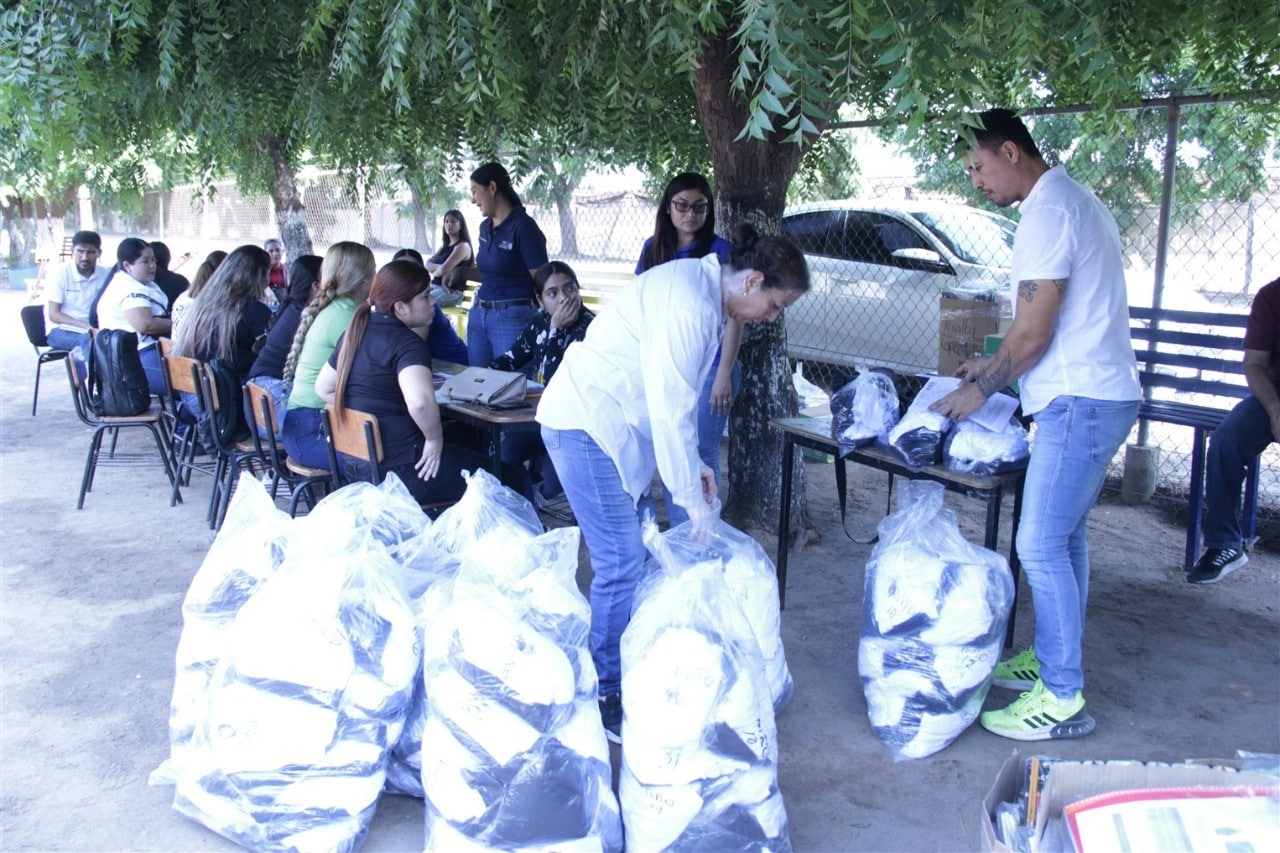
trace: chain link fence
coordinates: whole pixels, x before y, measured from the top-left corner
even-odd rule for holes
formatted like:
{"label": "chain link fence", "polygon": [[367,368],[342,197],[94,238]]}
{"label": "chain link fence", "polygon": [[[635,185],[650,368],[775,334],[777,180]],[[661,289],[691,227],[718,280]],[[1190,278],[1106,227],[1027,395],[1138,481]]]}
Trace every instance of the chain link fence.
{"label": "chain link fence", "polygon": [[[805,363],[805,376],[830,390],[840,386],[862,365],[889,367],[909,378],[983,350],[982,333],[1006,329],[1012,314],[1009,269],[1016,210],[992,208],[969,189],[967,178],[951,154],[913,156],[874,126],[832,131],[831,143],[845,147],[859,167],[844,178],[858,201],[838,203],[795,201],[781,224],[809,256],[814,291],[786,312],[790,355]],[[1148,108],[1127,113],[1130,134],[1091,134],[1089,114],[1034,115],[1027,121],[1050,163],[1064,163],[1074,177],[1101,195],[1121,225],[1130,305],[1247,314],[1256,289],[1280,275],[1280,173],[1272,140],[1241,144],[1245,122],[1231,103],[1208,103],[1176,108]],[[360,240],[384,261],[400,247],[435,250],[445,209],[460,208],[475,240],[480,217],[465,195],[465,181],[445,197],[424,200],[388,168],[357,181],[331,172],[309,171],[299,176],[315,253],[340,240]],[[653,229],[654,205],[637,180],[581,185],[562,206],[527,196],[528,209],[547,236],[550,256],[571,262],[586,288],[604,298],[631,279],[640,246]],[[193,270],[207,252],[276,235],[271,200],[243,196],[227,181],[201,200],[190,187],[148,194],[139,213],[98,211],[103,232],[168,240],[179,271],[185,262]],[[1141,437],[1161,450],[1156,493],[1176,512],[1186,512],[1191,430],[1152,423]],[[1260,491],[1260,526],[1270,537],[1280,531],[1280,451],[1275,444],[1264,454]],[[950,294],[964,298],[974,315],[946,324],[940,301]],[[1163,274],[1157,285],[1162,214],[1161,195],[1172,188]],[[1192,402],[1229,406],[1231,401],[1212,399]],[[1176,145],[1166,158],[1169,137]]]}

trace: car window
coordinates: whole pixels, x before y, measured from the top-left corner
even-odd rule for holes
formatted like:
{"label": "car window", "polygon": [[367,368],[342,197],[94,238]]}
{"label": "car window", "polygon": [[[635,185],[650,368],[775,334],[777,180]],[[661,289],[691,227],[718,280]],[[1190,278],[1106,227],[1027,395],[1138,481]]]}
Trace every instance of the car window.
{"label": "car window", "polygon": [[815,212],[795,214],[784,217],[780,224],[781,230],[795,242],[803,253],[831,256],[836,254],[832,233],[833,225],[841,215],[841,211],[819,211]]}
{"label": "car window", "polygon": [[883,213],[858,211],[851,211],[845,219],[840,247],[840,256],[850,260],[878,264],[893,264],[892,252],[904,248],[929,248],[923,239],[906,224]]}
{"label": "car window", "polygon": [[914,214],[948,249],[965,262],[995,267],[1010,267],[1012,263],[1012,249],[1015,226],[1012,221],[973,210],[958,210],[954,211],[922,212]]}

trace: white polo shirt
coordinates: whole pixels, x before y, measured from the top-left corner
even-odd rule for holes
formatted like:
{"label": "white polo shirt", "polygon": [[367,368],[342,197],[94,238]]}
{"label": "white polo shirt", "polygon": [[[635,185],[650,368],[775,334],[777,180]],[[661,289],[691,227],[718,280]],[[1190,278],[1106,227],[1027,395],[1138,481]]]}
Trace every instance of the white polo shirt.
{"label": "white polo shirt", "polygon": [[558,430],[580,429],[588,433],[613,461],[627,492],[637,503],[648,490],[656,469],[678,505],[687,509],[705,505],[699,474],[701,463],[697,450],[696,412],[698,396],[719,346],[724,322],[718,257],[711,255],[698,259],[676,260],[654,267],[617,294],[591,324],[583,341],[568,348],[538,407],[537,422]]}
{"label": "white polo shirt", "polygon": [[155,345],[157,341],[155,337],[138,332],[127,320],[125,311],[136,308],[148,308],[153,316],[166,316],[168,303],[167,297],[161,288],[153,282],[143,284],[122,270],[112,278],[103,294],[98,307],[100,329],[114,329],[136,332],[138,339],[138,349],[142,350]]}
{"label": "white polo shirt", "polygon": [[[96,265],[92,274],[86,277],[81,275],[73,260],[63,264],[49,283],[46,298],[47,302],[60,303],[63,313],[88,323],[92,305],[98,294],[106,284],[110,268]],[[83,328],[65,324],[56,324],[52,327],[79,333],[86,332]]]}
{"label": "white polo shirt", "polygon": [[[1013,248],[1012,280],[1018,282],[1039,279],[1067,279],[1054,333],[1041,359],[1020,378],[1020,395],[1024,412],[1033,415],[1059,396],[1077,396],[1114,401],[1138,400],[1142,397],[1129,330],[1127,296],[1118,226],[1110,212],[1096,195],[1070,177],[1063,166],[1056,166],[1041,176],[1019,208],[1020,216]],[[1022,302],[1015,299],[1015,315]]]}

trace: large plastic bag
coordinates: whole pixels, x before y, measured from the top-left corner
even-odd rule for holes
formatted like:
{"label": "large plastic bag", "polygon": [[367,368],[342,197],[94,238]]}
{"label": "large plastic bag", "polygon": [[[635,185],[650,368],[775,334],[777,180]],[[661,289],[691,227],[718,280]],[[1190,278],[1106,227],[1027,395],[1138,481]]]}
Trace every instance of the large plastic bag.
{"label": "large plastic bag", "polygon": [[597,705],[597,677],[589,650],[590,608],[575,584],[580,532],[567,527],[533,538],[500,524],[466,551],[454,580],[432,586],[425,598],[424,680],[427,710],[422,741],[422,782],[426,797],[425,824],[427,851],[590,849],[620,852],[623,843],[620,816],[612,790],[608,747]]}
{"label": "large plastic bag", "polygon": [[943,439],[952,422],[950,418],[929,410],[927,401],[918,397],[910,406],[899,422],[890,431],[888,437],[889,445],[899,456],[905,465],[914,472],[940,462]]}
{"label": "large plastic bag", "polygon": [[526,532],[530,537],[540,535],[544,527],[534,508],[525,498],[505,486],[489,472],[479,469],[474,472],[462,472],[467,485],[461,500],[440,514],[432,527],[430,537],[435,546],[446,553],[458,554],[497,527],[508,527]]}
{"label": "large plastic bag", "polygon": [[855,379],[841,388],[832,396],[830,406],[833,418],[833,437],[837,442],[841,456],[845,456],[860,446],[877,441],[887,441],[889,433],[899,421],[899,398],[891,377],[883,373],[863,368]]}
{"label": "large plastic bag", "polygon": [[822,405],[828,403],[830,396],[820,387],[806,379],[803,375],[803,362],[797,362],[793,374],[793,385],[797,395],[799,408],[804,409]]}
{"label": "large plastic bag", "polygon": [[879,542],[867,562],[858,667],[874,732],[897,760],[925,757],[944,748],[975,720],[986,696],[1003,641],[1015,588],[1005,559],[993,551],[973,545],[961,536],[953,512],[943,506],[944,486],[930,481],[906,480],[899,484],[899,508],[878,525]]}
{"label": "large plastic bag", "polygon": [[[248,849],[352,850],[359,846],[374,812],[390,750],[399,735],[418,665],[419,647],[402,568],[388,556],[387,546],[427,520],[418,509],[419,524],[404,509],[393,483],[385,489],[359,484],[338,491],[315,509],[310,524],[273,518],[287,533],[282,550],[242,524],[224,527],[192,586],[179,656],[179,674],[192,666],[186,634],[201,635],[210,614],[197,608],[197,591],[228,587],[221,579],[239,571],[252,553],[269,553],[278,566],[247,595],[229,603],[214,643],[205,645],[201,665],[209,674],[202,686],[192,678],[176,678],[173,708],[194,708],[188,739],[152,777],[175,783],[175,809]],[[261,486],[245,478],[232,505],[238,515]]]}
{"label": "large plastic bag", "polygon": [[778,754],[775,723],[768,688],[762,676],[763,662],[755,636],[725,580],[723,566],[718,558],[689,565],[648,525],[645,542],[656,559],[638,588],[632,618],[621,640],[624,749],[619,788],[629,849],[686,851],[723,850],[790,850],[787,818],[776,776]]}
{"label": "large plastic bag", "polygon": [[691,522],[685,522],[660,535],[663,542],[681,565],[692,565],[703,562],[718,562],[722,568],[724,580],[734,600],[738,603],[757,642],[763,661],[763,676],[770,693],[774,714],[780,713],[790,701],[794,685],[787,663],[781,636],[781,619],[776,568],[762,547],[753,538],[720,520],[707,541],[695,541]]}
{"label": "large plastic bag", "polygon": [[993,431],[971,420],[962,421],[948,434],[944,447],[944,461],[950,470],[982,475],[1003,473],[1024,465],[1029,457],[1030,450],[1027,430],[1015,418],[1011,418],[1001,431]]}
{"label": "large plastic bag", "polygon": [[[409,590],[414,603],[420,637],[425,643],[425,632],[442,608],[442,595],[425,595],[430,584],[456,576],[461,560],[460,553],[442,550],[449,547],[462,553],[490,531],[503,530],[509,535],[531,539],[542,531],[541,525],[528,502],[484,471],[473,474],[463,473],[468,487],[461,501],[441,514],[434,525],[420,536],[405,542],[396,550],[396,557],[411,571],[409,576],[423,579],[423,586]],[[420,668],[415,684],[413,698],[400,739],[394,747],[387,773],[387,791],[421,798],[425,796],[422,784],[422,744],[428,712],[423,674]]]}

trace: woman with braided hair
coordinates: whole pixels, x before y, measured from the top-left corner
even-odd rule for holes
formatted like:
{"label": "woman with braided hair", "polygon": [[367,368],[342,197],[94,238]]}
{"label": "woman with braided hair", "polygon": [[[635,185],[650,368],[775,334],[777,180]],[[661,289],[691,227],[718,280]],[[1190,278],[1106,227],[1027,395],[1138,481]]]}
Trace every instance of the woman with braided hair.
{"label": "woman with braided hair", "polygon": [[318,292],[303,312],[285,367],[283,379],[293,383],[283,425],[283,441],[289,457],[306,466],[328,469],[329,459],[322,427],[324,400],[316,393],[315,382],[353,316],[359,303],[367,300],[370,284],[376,270],[376,262],[372,251],[362,244],[344,241],[334,244],[326,253],[322,266]]}

